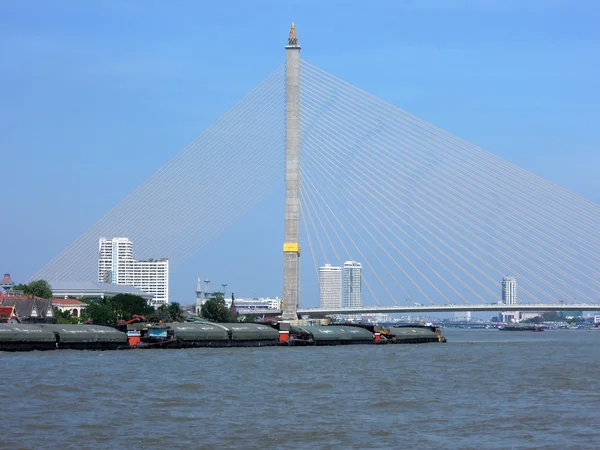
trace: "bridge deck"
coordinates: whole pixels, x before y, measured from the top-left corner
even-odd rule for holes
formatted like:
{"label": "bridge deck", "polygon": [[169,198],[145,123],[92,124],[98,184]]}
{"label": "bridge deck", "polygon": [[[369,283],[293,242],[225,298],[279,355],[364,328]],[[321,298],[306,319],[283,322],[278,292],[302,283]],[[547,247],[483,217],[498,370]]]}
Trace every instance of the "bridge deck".
{"label": "bridge deck", "polygon": [[[383,314],[396,313],[400,314],[428,312],[465,312],[469,311],[476,312],[519,311],[536,312],[555,311],[600,311],[600,304],[595,303],[593,304],[515,304],[511,305],[499,304],[446,305],[410,306],[365,306],[358,308],[339,308],[333,309],[311,308],[298,308],[298,315],[331,315],[354,314]],[[254,310],[251,314],[262,315],[280,315],[282,311],[270,309],[271,310]]]}

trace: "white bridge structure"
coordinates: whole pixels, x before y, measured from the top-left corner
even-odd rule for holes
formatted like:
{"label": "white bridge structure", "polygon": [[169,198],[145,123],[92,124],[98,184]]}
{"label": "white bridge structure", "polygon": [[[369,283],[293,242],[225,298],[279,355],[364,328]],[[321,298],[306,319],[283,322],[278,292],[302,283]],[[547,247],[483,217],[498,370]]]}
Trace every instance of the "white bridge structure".
{"label": "white bridge structure", "polygon": [[599,307],[598,303],[590,304],[514,304],[510,305],[502,304],[478,304],[470,305],[466,304],[458,305],[453,305],[449,304],[441,305],[396,306],[367,306],[359,308],[341,308],[333,309],[311,308],[302,308],[298,309],[298,315],[334,315],[353,314],[357,315],[368,314],[389,314],[394,313],[403,314],[420,313],[463,312],[491,312],[504,311],[510,309],[511,311],[532,312],[563,311],[597,311]]}
{"label": "white bridge structure", "polygon": [[[366,306],[354,308],[298,308],[296,313],[300,316],[316,317],[325,316],[354,315],[393,314],[441,313],[466,312],[488,312],[492,313],[506,310],[524,312],[537,312],[541,313],[551,311],[599,311],[600,307],[598,303],[584,304],[585,303],[563,304],[552,303],[550,304],[514,304],[508,305],[501,303],[493,304],[454,304],[387,306]],[[282,310],[278,309],[256,309],[250,313],[257,316],[278,316],[282,314]]]}
{"label": "white bridge structure", "polygon": [[[30,278],[50,280],[96,280],[97,268],[97,243],[100,236],[129,237],[142,255],[168,256],[172,272],[275,190],[286,188],[285,234],[273,239],[272,245],[283,249],[285,261],[281,265],[284,318],[293,318],[298,314],[336,314],[520,310],[600,310],[600,206],[549,181],[539,177],[346,82],[301,58],[296,31],[292,29],[286,47],[286,63],[275,69],[258,86],[78,238]],[[350,259],[363,263],[363,306],[349,310],[324,310],[301,307],[318,303],[317,298],[303,298],[304,283],[316,283],[319,266],[329,263],[339,265]],[[518,305],[499,305],[501,279],[508,274],[518,280]],[[210,178],[218,172],[218,184]]]}

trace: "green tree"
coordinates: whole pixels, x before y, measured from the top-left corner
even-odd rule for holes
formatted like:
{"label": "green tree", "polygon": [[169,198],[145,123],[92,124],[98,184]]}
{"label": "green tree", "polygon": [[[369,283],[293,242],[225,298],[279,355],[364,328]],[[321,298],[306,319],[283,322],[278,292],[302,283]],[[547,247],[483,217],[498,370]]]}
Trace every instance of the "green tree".
{"label": "green tree", "polygon": [[564,320],[564,316],[559,312],[553,311],[543,312],[542,317],[543,321],[551,322],[560,321]]}
{"label": "green tree", "polygon": [[38,297],[47,299],[52,298],[52,291],[50,286],[47,281],[43,280],[37,280],[27,284],[19,284],[14,287],[14,290],[21,291],[26,295]]}
{"label": "green tree", "polygon": [[126,320],[130,319],[134,315],[140,315],[145,316],[154,312],[154,310],[143,297],[132,294],[118,294],[111,298],[110,300],[114,306],[115,310],[120,317]]}
{"label": "green tree", "polygon": [[54,308],[54,314],[58,324],[75,324],[79,323],[81,319],[79,318],[72,317],[71,313],[68,311],[62,311],[58,308]]}
{"label": "green tree", "polygon": [[93,323],[100,324],[114,324],[117,320],[117,312],[114,303],[109,298],[103,298],[90,301],[86,309],[86,314]]}
{"label": "green tree", "polygon": [[156,308],[156,309],[153,313],[149,315],[149,319],[154,322],[158,322],[162,321],[167,323],[170,319],[168,308],[168,306],[163,304]]}
{"label": "green tree", "polygon": [[222,292],[213,292],[208,299],[201,307],[201,316],[205,319],[214,322],[222,323],[235,321],[236,319],[232,317],[231,311],[227,308],[224,300],[224,296]]}
{"label": "green tree", "polygon": [[159,321],[168,322],[184,322],[185,318],[183,310],[178,302],[174,302],[167,305],[160,305],[149,317],[152,321],[159,322]]}
{"label": "green tree", "polygon": [[170,321],[175,322],[184,322],[185,318],[183,310],[178,302],[173,302],[168,305],[167,310],[169,315]]}
{"label": "green tree", "polygon": [[537,324],[538,323],[542,323],[544,320],[545,319],[541,316],[535,316],[537,317],[533,317],[522,322],[527,323],[533,323]]}

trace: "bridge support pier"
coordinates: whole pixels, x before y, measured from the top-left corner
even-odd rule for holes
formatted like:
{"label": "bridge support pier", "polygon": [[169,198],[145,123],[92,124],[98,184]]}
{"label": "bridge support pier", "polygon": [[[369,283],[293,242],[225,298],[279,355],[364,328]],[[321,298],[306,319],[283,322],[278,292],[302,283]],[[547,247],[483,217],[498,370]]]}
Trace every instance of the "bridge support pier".
{"label": "bridge support pier", "polygon": [[300,211],[299,184],[300,180],[299,167],[300,139],[300,50],[294,24],[292,24],[286,48],[286,165],[285,218],[284,243],[283,249],[284,257],[284,276],[282,318],[286,320],[296,320],[299,300],[299,259],[300,255],[299,234],[299,218]]}

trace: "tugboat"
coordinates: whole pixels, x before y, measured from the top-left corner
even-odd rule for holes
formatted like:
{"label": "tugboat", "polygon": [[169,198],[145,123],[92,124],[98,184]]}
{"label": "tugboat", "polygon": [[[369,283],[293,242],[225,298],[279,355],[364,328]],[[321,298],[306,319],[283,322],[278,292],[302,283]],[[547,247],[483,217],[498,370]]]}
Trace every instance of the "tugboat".
{"label": "tugboat", "polygon": [[166,348],[170,347],[177,342],[174,332],[169,326],[161,324],[157,324],[153,325],[149,325],[140,331],[139,341],[135,346],[135,348]]}

